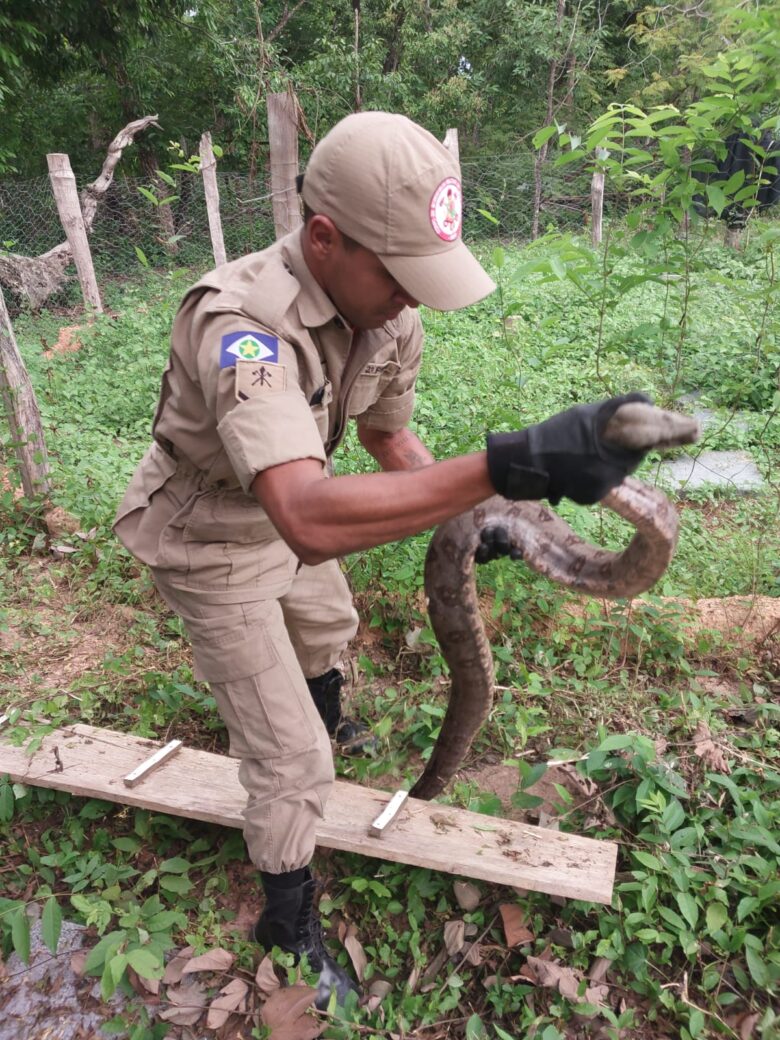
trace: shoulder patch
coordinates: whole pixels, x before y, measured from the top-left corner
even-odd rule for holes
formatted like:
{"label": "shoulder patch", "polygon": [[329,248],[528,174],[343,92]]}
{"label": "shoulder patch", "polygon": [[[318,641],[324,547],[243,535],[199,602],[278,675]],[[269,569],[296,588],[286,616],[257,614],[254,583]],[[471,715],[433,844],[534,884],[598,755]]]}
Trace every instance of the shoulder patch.
{"label": "shoulder patch", "polygon": [[286,389],[286,366],[264,361],[235,360],[235,396],[238,401],[244,401],[269,394],[281,392]]}
{"label": "shoulder patch", "polygon": [[269,334],[252,331],[241,331],[228,334],[222,337],[220,355],[220,368],[232,367],[238,361],[266,361],[274,364],[278,362],[278,338]]}

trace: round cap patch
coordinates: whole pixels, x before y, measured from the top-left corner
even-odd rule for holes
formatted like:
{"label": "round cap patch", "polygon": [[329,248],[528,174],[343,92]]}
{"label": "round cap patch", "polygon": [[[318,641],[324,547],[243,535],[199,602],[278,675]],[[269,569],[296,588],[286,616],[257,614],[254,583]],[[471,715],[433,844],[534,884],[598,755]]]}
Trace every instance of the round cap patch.
{"label": "round cap patch", "polygon": [[440,238],[446,241],[453,241],[460,237],[462,217],[462,194],[460,181],[454,177],[448,177],[440,183],[433,194],[430,204],[430,219],[432,227]]}

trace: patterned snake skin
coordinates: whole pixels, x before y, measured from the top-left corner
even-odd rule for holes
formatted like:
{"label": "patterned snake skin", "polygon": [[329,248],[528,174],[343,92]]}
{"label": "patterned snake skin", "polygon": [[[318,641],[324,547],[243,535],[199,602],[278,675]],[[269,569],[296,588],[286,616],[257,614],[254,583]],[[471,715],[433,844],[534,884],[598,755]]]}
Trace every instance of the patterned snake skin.
{"label": "patterned snake skin", "polygon": [[[629,521],[637,531],[623,552],[613,552],[585,542],[554,512],[537,502],[513,502],[497,496],[440,526],[432,538],[425,563],[425,584],[431,623],[452,676],[449,704],[436,745],[426,767],[410,792],[413,797],[430,800],[441,792],[461,764],[492,706],[494,687],[492,655],[481,618],[474,577],[474,557],[483,527],[502,526],[508,530],[511,545],[521,549],[524,563],[555,581],[588,595],[611,598],[632,597],[651,587],[665,571],[674,554],[678,533],[677,513],[663,493],[629,477],[599,503]],[[640,403],[622,405],[608,425],[603,439],[634,449],[663,448],[697,440],[699,428],[693,419]]]}

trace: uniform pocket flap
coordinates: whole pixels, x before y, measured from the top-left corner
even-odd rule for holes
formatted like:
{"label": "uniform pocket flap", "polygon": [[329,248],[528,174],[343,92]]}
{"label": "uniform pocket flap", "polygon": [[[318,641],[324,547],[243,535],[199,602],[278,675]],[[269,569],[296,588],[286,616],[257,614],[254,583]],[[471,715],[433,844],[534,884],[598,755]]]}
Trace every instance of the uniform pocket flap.
{"label": "uniform pocket flap", "polygon": [[115,524],[134,511],[148,506],[152,497],[176,472],[178,463],[155,442],[154,442],[147,451],[138,466],[119,506],[115,519]]}
{"label": "uniform pocket flap", "polygon": [[239,488],[226,491],[210,491],[200,496],[195,503],[185,525],[183,536],[185,542],[231,542],[240,544],[266,541],[280,537],[269,518],[256,499],[247,495]]}

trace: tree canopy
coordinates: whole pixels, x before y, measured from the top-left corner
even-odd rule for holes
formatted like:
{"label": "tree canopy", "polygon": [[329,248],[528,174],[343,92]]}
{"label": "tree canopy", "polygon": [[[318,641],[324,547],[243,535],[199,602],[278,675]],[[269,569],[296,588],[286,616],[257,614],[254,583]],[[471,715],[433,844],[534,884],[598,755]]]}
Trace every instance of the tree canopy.
{"label": "tree canopy", "polygon": [[720,0],[659,7],[621,0],[272,0],[198,0],[0,0],[0,173],[44,174],[46,151],[67,151],[75,169],[89,172],[119,126],[142,115],[157,113],[162,129],[143,143],[135,160],[147,174],[170,146],[192,152],[202,131],[209,128],[224,150],[224,168],[256,170],[266,144],[265,94],[293,87],[300,100],[304,127],[314,139],[342,115],[360,108],[384,108],[405,113],[442,135],[449,125],[460,129],[462,151],[503,151],[527,141],[548,118],[580,127],[611,102],[686,104],[696,100],[705,85],[703,69],[745,35],[744,9]]}

